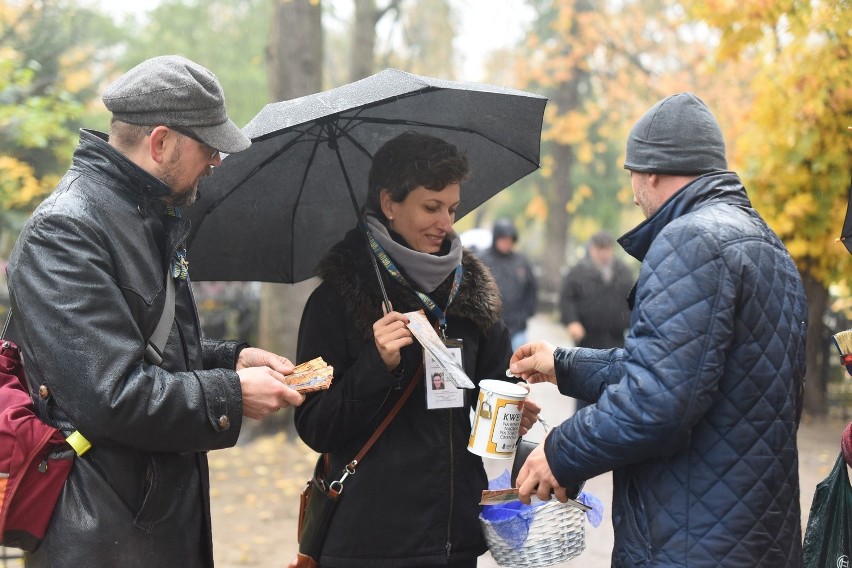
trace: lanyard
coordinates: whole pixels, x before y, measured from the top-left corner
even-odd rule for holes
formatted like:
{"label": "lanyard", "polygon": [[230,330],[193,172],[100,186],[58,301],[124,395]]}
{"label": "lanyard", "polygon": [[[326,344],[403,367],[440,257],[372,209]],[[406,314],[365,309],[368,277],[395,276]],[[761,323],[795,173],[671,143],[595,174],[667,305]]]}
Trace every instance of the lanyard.
{"label": "lanyard", "polygon": [[447,326],[445,312],[449,307],[452,302],[458,295],[463,273],[462,265],[460,263],[455,269],[453,283],[448,299],[447,304],[443,312],[440,308],[429,296],[415,289],[409,285],[381,245],[376,241],[371,232],[367,228],[366,233],[372,252],[381,263],[390,276],[400,283],[410,288],[418,297],[423,305],[438,319],[440,332],[445,340],[446,336],[445,330]]}
{"label": "lanyard", "polygon": [[[173,277],[177,279],[178,278],[184,281],[188,279],[188,267],[187,252],[185,246],[180,246],[175,252],[172,262],[171,272]],[[181,211],[182,210],[171,205],[166,205],[166,215],[171,217],[178,218],[182,217]]]}

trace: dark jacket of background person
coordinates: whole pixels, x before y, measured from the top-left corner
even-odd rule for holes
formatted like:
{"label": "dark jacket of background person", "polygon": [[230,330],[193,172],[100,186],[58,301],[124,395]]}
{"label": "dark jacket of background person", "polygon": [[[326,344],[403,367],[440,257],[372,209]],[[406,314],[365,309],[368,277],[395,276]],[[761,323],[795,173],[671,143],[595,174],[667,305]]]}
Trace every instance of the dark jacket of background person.
{"label": "dark jacket of background person", "polygon": [[[499,251],[492,245],[481,256],[482,260],[490,270],[498,286],[503,308],[503,319],[509,330],[510,336],[527,328],[527,320],[533,316],[535,312],[537,297],[537,283],[531,264],[526,256],[513,250],[506,254]],[[513,225],[509,226],[496,224],[493,233],[495,239],[505,236],[510,236],[517,241],[517,233]]]}
{"label": "dark jacket of background person", "polygon": [[160,367],[142,363],[147,338],[152,334],[164,308],[166,266],[189,231],[188,221],[164,215],[163,197],[170,189],[106,143],[105,135],[83,130],[71,167],[51,196],[39,206],[23,230],[8,267],[11,298],[31,389],[46,384],[52,394],[45,402],[37,397],[39,415],[50,424],[81,431],[94,446],[75,461],[41,548],[27,558],[27,566],[59,568],[147,566],[192,568],[212,565],[206,451],[235,445],[242,422],[240,379],[234,370],[238,343],[203,341],[188,280],[176,280],[175,318]]}
{"label": "dark jacket of background person", "polygon": [[560,293],[560,314],[562,323],[580,322],[585,330],[585,335],[576,345],[580,347],[601,348],[621,347],[624,343],[624,336],[630,321],[630,312],[627,297],[634,282],[634,277],[629,268],[618,259],[613,259],[612,270],[612,278],[607,282],[588,254],[578,261],[565,275]]}
{"label": "dark jacket of background person", "polygon": [[655,214],[619,240],[624,249],[642,263],[635,293],[630,330],[623,350],[556,349],[556,379],[563,394],[597,401],[552,431],[546,440],[546,458],[561,486],[570,486],[609,470],[614,470],[614,566],[706,566],[793,567],[801,565],[801,524],[796,435],[801,409],[805,357],[806,301],[798,271],[781,242],[754,211],[736,173],[722,172],[701,175],[670,198]]}
{"label": "dark jacket of background person", "polygon": [[[478,391],[466,391],[466,405],[462,408],[431,410],[426,409],[426,380],[421,378],[411,397],[349,478],[328,534],[320,564],[324,566],[355,567],[441,565],[450,560],[473,559],[487,550],[478,522],[480,492],[488,486],[481,458],[466,450],[471,431],[469,414]],[[334,368],[334,380],[329,390],[310,395],[296,413],[296,427],[302,439],[316,452],[331,452],[331,475],[337,475],[356,454],[400,396],[422,361],[422,348],[417,342],[402,349],[402,377],[387,370],[372,338],[372,324],[381,317],[381,295],[363,235],[355,229],[336,245],[318,267],[323,281],[306,303],[299,334],[298,361],[321,356]],[[503,378],[511,354],[507,329],[500,319],[498,290],[486,269],[472,253],[465,251],[462,262],[464,274],[459,294],[447,310],[447,337],[464,339],[464,370],[473,381]],[[423,308],[411,289],[382,275],[393,309],[402,313]],[[452,274],[431,296],[439,306],[445,306],[452,281]]]}

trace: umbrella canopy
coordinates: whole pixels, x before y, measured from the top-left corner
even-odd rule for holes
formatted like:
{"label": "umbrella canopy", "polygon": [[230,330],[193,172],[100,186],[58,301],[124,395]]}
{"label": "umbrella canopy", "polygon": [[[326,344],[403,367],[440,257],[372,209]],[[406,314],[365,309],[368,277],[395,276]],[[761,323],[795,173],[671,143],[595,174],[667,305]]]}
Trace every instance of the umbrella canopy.
{"label": "umbrella canopy", "polygon": [[199,202],[183,211],[193,226],[189,239],[189,255],[193,280],[227,280],[295,283],[313,276],[316,264],[337,241],[359,221],[358,211],[365,202],[372,155],[388,140],[408,129],[440,137],[466,153],[471,167],[471,177],[463,183],[458,219],[539,166],[541,129],[546,97],[488,84],[441,80],[389,69],[372,76],[335,89],[287,101],[269,104],[242,130],[253,140],[250,149],[226,157],[213,176],[202,180]]}

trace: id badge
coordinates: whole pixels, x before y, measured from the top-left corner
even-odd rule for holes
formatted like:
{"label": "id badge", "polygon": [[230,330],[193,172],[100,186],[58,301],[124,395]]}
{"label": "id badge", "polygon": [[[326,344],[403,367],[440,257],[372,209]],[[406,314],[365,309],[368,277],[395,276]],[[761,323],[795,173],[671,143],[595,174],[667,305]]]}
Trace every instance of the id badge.
{"label": "id badge", "polygon": [[[465,400],[465,389],[458,388],[450,381],[445,378],[445,372],[428,350],[424,349],[424,368],[427,409],[442,409],[463,407]],[[459,339],[445,339],[444,343],[456,363],[462,366],[462,347],[463,341]]]}

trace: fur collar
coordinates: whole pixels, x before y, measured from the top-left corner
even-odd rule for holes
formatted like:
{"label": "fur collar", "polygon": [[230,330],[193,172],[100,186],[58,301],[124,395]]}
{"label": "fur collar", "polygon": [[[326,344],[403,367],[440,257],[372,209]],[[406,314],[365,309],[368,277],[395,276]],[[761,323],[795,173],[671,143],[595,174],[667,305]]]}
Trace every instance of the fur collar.
{"label": "fur collar", "polygon": [[[368,255],[367,245],[360,230],[354,229],[333,247],[317,267],[317,275],[339,293],[345,305],[356,321],[356,325],[365,339],[372,337],[372,324],[381,317],[381,291],[378,285],[375,271]],[[465,250],[462,257],[463,277],[458,295],[447,311],[447,316],[471,320],[481,332],[487,331],[501,317],[501,305],[499,291],[488,269],[469,251]],[[424,307],[412,290],[389,278],[386,272],[380,267],[385,288],[394,309],[401,312],[415,311]],[[432,294],[432,298],[439,306],[444,307],[452,284],[452,278],[449,274],[443,284]]]}

